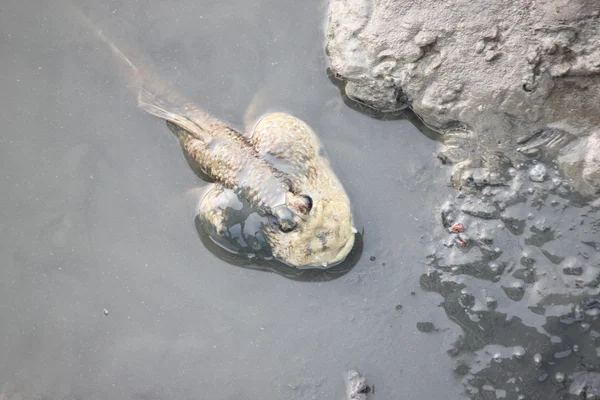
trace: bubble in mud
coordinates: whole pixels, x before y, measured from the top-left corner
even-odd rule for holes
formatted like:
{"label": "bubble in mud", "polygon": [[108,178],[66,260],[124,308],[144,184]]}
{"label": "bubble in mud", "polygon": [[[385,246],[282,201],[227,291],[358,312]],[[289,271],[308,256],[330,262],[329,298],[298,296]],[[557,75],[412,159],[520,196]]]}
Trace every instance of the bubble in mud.
{"label": "bubble in mud", "polygon": [[108,309],[103,309],[103,313],[106,317],[107,315],[108,317],[109,313]]}
{"label": "bubble in mud", "polygon": [[547,173],[546,168],[543,164],[539,163],[540,164],[535,164],[529,171],[529,178],[531,181],[538,182],[542,182],[545,180],[546,174]]}
{"label": "bubble in mud", "polygon": [[536,353],[533,358],[535,364],[540,365],[542,362],[542,358],[541,354],[537,353]]}
{"label": "bubble in mud", "polygon": [[495,273],[496,272],[499,270],[499,265],[496,263],[493,263],[489,264],[490,269]]}
{"label": "bubble in mud", "polygon": [[555,177],[552,179],[552,183],[556,186],[560,186],[562,182],[561,178]]}
{"label": "bubble in mud", "polygon": [[527,191],[529,194],[533,194],[535,191],[535,189],[531,187],[530,186],[527,190]]}
{"label": "bubble in mud", "polygon": [[532,213],[528,213],[527,218],[529,220],[533,220],[534,218],[534,214]]}
{"label": "bubble in mud", "polygon": [[502,362],[503,358],[502,354],[500,353],[495,353],[493,356],[493,360],[498,363]]}
{"label": "bubble in mud", "polygon": [[518,171],[514,168],[512,167],[508,169],[508,171],[509,175],[513,177],[516,176],[517,172]]}
{"label": "bubble in mud", "polygon": [[489,309],[494,309],[496,308],[498,304],[496,299],[492,297],[488,296],[487,298],[486,296],[486,304]]}
{"label": "bubble in mud", "polygon": [[573,344],[573,352],[578,352],[579,350],[579,346],[575,344],[574,346]]}
{"label": "bubble in mud", "polygon": [[588,323],[581,323],[580,327],[582,332],[587,332],[590,328],[590,324]]}
{"label": "bubble in mud", "polygon": [[560,383],[564,382],[565,378],[565,377],[564,373],[558,372],[555,374],[555,378],[556,382]]}
{"label": "bubble in mud", "polygon": [[521,396],[520,394],[517,398],[517,400],[525,400],[525,396],[521,394]]}

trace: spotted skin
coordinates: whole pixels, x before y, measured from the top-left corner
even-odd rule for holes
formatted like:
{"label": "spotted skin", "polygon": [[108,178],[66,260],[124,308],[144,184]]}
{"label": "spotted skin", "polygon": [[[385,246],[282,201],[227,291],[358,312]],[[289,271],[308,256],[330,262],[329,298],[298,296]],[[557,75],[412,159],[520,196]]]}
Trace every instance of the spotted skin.
{"label": "spotted skin", "polygon": [[[306,123],[290,115],[282,113],[273,113],[262,118],[255,127],[250,140],[260,155],[287,175],[297,190],[310,196],[312,200],[312,207],[308,215],[304,216],[300,214],[298,228],[287,234],[271,229],[266,234],[278,258],[283,259],[294,265],[325,266],[342,261],[353,247],[356,230],[353,225],[353,219],[349,199],[342,185],[330,167],[328,161],[322,154],[321,145],[317,136]],[[292,203],[291,196],[288,196],[288,204]]]}

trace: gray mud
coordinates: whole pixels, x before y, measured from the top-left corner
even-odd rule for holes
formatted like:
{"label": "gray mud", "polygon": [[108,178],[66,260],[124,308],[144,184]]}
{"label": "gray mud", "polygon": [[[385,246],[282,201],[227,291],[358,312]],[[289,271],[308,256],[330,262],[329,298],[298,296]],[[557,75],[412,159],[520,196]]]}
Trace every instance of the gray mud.
{"label": "gray mud", "polygon": [[533,160],[506,171],[510,178],[506,186],[484,188],[451,196],[440,208],[440,222],[437,234],[442,240],[429,248],[429,262],[431,269],[421,277],[421,288],[444,296],[442,305],[449,319],[462,327],[463,334],[447,353],[456,362],[455,372],[462,380],[472,399],[504,398],[509,399],[564,399],[575,393],[592,394],[597,388],[597,377],[581,378],[599,367],[600,309],[600,253],[600,204],[589,204],[573,195],[573,189],[559,174],[556,168],[546,168],[545,179],[539,179],[540,163]]}
{"label": "gray mud", "polygon": [[[436,159],[436,142],[413,127],[409,115],[377,120],[346,106],[326,74],[322,24],[326,6],[320,2],[230,1],[215,2],[183,0],[170,3],[113,1],[106,5],[80,4],[86,13],[115,38],[143,53],[180,90],[216,116],[241,128],[245,116],[281,109],[307,121],[319,135],[353,203],[362,252],[349,270],[300,277],[245,261],[231,260],[205,244],[195,224],[203,183],[188,166],[176,140],[162,122],[143,113],[109,66],[110,54],[55,4],[33,8],[16,1],[5,2],[1,15],[0,141],[2,212],[0,235],[0,399],[342,399],[346,395],[345,372],[357,368],[370,386],[369,399],[539,398],[554,399],[598,392],[598,316],[599,207],[579,202],[547,161],[548,180],[530,182],[528,165],[507,171],[509,185],[459,192],[446,187],[450,171]],[[465,232],[451,233],[456,222],[464,224]]]}
{"label": "gray mud", "polygon": [[430,126],[442,132],[452,143],[458,139],[454,134],[457,129],[470,133],[467,139],[445,156],[460,170],[467,164],[484,170],[495,171],[494,163],[482,162],[478,156],[485,152],[489,156],[498,151],[512,159],[510,152],[521,146],[523,137],[532,137],[522,148],[529,154],[545,151],[559,152],[559,168],[573,180],[575,189],[582,194],[592,196],[600,193],[600,141],[598,104],[600,100],[600,55],[597,44],[600,39],[599,8],[596,0],[538,2],[533,0],[480,0],[469,3],[459,0],[424,0],[417,2],[398,0],[328,0],[327,51],[333,73],[346,82],[344,89],[348,96],[377,110],[390,111],[411,108]]}

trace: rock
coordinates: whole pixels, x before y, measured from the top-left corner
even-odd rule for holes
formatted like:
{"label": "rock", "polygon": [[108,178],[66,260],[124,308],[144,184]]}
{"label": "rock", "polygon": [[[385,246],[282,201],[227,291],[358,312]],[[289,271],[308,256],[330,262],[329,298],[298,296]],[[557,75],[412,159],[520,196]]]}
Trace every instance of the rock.
{"label": "rock", "polygon": [[[427,125],[448,137],[459,136],[450,146],[447,160],[457,168],[494,168],[478,158],[483,154],[504,153],[512,160],[518,158],[517,147],[524,156],[561,156],[560,167],[575,181],[574,188],[587,195],[600,192],[600,141],[598,137],[600,93],[600,27],[597,0],[538,2],[531,0],[510,0],[506,1],[480,0],[467,4],[460,0],[425,0],[418,2],[395,0],[330,0],[327,33],[327,51],[333,73],[345,82],[345,93],[352,99],[380,111],[395,111],[410,107]],[[465,182],[454,181],[457,186]]]}
{"label": "rock", "polygon": [[347,400],[367,400],[367,393],[369,393],[370,389],[366,382],[366,380],[357,370],[352,370],[347,373],[345,379],[346,384],[346,388]]}

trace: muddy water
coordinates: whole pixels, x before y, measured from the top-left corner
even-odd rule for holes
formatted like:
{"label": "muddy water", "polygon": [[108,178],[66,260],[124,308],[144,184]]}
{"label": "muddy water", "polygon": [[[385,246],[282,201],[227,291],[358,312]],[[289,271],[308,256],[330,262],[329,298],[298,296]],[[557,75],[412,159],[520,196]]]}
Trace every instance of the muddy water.
{"label": "muddy water", "polygon": [[[446,187],[448,171],[435,161],[436,144],[406,120],[378,121],[347,107],[327,77],[322,28],[325,5],[319,1],[180,1],[174,2],[86,2],[79,5],[110,35],[137,50],[179,89],[215,115],[241,128],[245,120],[269,111],[286,111],[308,122],[319,135],[351,199],[359,231],[364,229],[362,255],[351,270],[327,279],[290,279],[283,274],[235,265],[204,244],[195,226],[196,209],[204,184],[189,167],[177,143],[163,123],[141,112],[111,65],[110,53],[56,4],[32,7],[15,1],[5,2],[1,15],[0,100],[2,180],[2,219],[0,225],[0,394],[8,399],[162,399],[185,398],[248,399],[343,399],[343,374],[352,367],[364,373],[375,390],[372,399],[503,398],[553,398],[588,385],[596,357],[597,323],[594,282],[598,259],[598,215],[593,206],[576,204],[560,188],[519,186],[513,199],[504,191],[464,197]],[[442,223],[441,211],[466,225],[464,248]],[[491,216],[467,209],[496,204]],[[514,175],[526,175],[527,165]]]}
{"label": "muddy water", "polygon": [[[162,399],[185,398],[245,399],[338,399],[344,397],[344,372],[357,367],[375,387],[375,397],[434,398],[453,392],[459,398],[463,385],[453,376],[452,362],[445,353],[460,331],[445,318],[440,295],[418,290],[419,277],[424,271],[422,241],[438,220],[430,211],[445,196],[445,171],[430,162],[436,145],[405,121],[378,122],[346,107],[327,77],[321,24],[325,6],[319,2],[234,1],[216,2],[183,1],[167,6],[160,2],[114,2],[108,6],[81,5],[108,33],[147,56],[180,90],[219,117],[241,127],[247,108],[250,114],[282,109],[303,119],[320,135],[334,168],[352,199],[359,230],[365,229],[363,255],[353,269],[337,279],[321,282],[306,282],[226,263],[204,246],[194,224],[202,182],[187,165],[176,140],[163,123],[141,112],[112,68],[110,55],[92,35],[88,35],[56,5],[32,9],[16,1],[5,4],[1,15],[2,63],[2,204],[0,309],[1,317],[0,379],[3,394],[9,398]],[[418,332],[416,323],[429,320],[447,331],[428,335]]]}
{"label": "muddy water", "polygon": [[441,294],[444,298],[442,305],[450,319],[462,327],[464,332],[448,352],[456,363],[455,370],[473,399],[501,398],[528,399],[598,398],[600,383],[598,376],[600,325],[600,300],[598,288],[600,275],[600,215],[597,201],[591,204],[577,197],[549,159],[547,166],[531,158],[506,171],[510,178],[505,187],[486,187],[476,193],[462,193],[452,196],[441,206],[439,234],[446,240],[431,245],[428,258],[431,269],[421,277],[421,287],[425,290]]}

